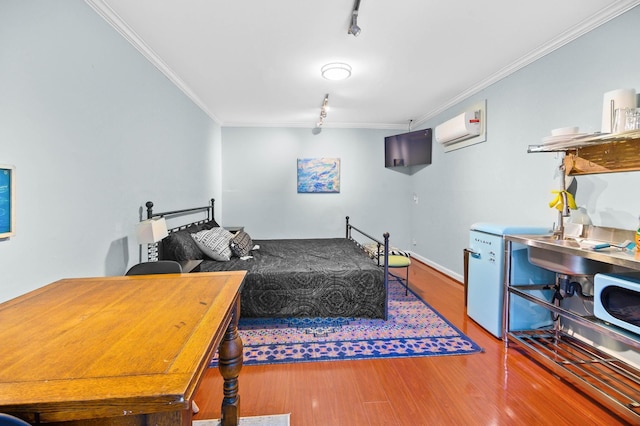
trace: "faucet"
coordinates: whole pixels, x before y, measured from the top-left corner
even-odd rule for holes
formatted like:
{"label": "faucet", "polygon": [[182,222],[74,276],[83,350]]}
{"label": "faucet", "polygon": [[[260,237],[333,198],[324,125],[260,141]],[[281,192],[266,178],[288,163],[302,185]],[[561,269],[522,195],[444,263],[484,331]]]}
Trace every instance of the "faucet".
{"label": "faucet", "polygon": [[559,167],[561,176],[561,188],[560,195],[562,204],[562,208],[558,210],[558,221],[556,227],[553,232],[553,235],[556,240],[564,240],[564,218],[570,216],[570,210],[566,188],[565,177],[565,166],[563,161]]}

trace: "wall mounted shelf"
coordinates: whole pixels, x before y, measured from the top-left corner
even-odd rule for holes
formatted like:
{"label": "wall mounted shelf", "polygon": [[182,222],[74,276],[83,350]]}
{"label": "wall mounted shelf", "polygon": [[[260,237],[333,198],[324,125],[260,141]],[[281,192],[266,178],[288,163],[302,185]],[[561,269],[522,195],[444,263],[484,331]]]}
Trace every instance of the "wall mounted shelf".
{"label": "wall mounted shelf", "polygon": [[528,153],[559,152],[566,152],[564,161],[566,169],[568,175],[578,175],[633,171],[640,171],[640,129],[614,134],[603,134],[599,133],[579,136],[541,145],[529,145]]}

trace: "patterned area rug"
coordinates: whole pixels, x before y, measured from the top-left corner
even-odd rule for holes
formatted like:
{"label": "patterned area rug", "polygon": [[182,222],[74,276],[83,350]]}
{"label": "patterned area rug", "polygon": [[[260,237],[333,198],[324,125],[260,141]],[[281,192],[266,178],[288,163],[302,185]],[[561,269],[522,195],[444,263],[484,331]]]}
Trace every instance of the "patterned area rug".
{"label": "patterned area rug", "polygon": [[[244,346],[244,365],[252,365],[284,363],[404,357],[415,357],[470,354],[483,351],[481,348],[410,290],[408,295],[397,277],[393,276],[389,279],[389,320],[346,318],[280,318],[268,319],[240,318],[239,330]],[[211,367],[217,366],[217,358],[213,358]]]}

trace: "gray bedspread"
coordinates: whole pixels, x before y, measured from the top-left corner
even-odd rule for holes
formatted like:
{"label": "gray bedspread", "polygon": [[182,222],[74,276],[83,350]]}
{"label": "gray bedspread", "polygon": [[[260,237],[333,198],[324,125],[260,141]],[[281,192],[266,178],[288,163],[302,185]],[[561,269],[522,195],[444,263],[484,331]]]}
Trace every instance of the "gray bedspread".
{"label": "gray bedspread", "polygon": [[366,253],[351,240],[344,238],[327,239],[299,239],[253,240],[260,247],[250,253],[251,258],[245,260],[235,257],[226,263],[207,259],[202,262],[200,270],[204,272],[217,271],[244,270],[248,271],[241,297],[241,317],[346,317],[385,318],[386,308],[386,292],[383,268],[379,267]]}

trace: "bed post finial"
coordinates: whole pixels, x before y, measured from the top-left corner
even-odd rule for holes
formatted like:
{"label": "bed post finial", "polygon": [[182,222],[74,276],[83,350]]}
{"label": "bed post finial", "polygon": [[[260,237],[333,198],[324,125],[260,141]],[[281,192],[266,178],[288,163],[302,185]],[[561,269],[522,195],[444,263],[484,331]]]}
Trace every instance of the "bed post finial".
{"label": "bed post finial", "polygon": [[154,203],[150,201],[147,201],[145,205],[147,209],[147,219],[151,219],[153,215],[153,211],[152,213]]}
{"label": "bed post finial", "polygon": [[384,252],[386,257],[388,255],[389,245],[389,240],[390,234],[387,232],[386,231],[383,235],[384,241],[384,246],[385,251]]}
{"label": "bed post finial", "polygon": [[346,216],[346,238],[349,239],[350,239],[350,233],[349,220],[349,216]]}

